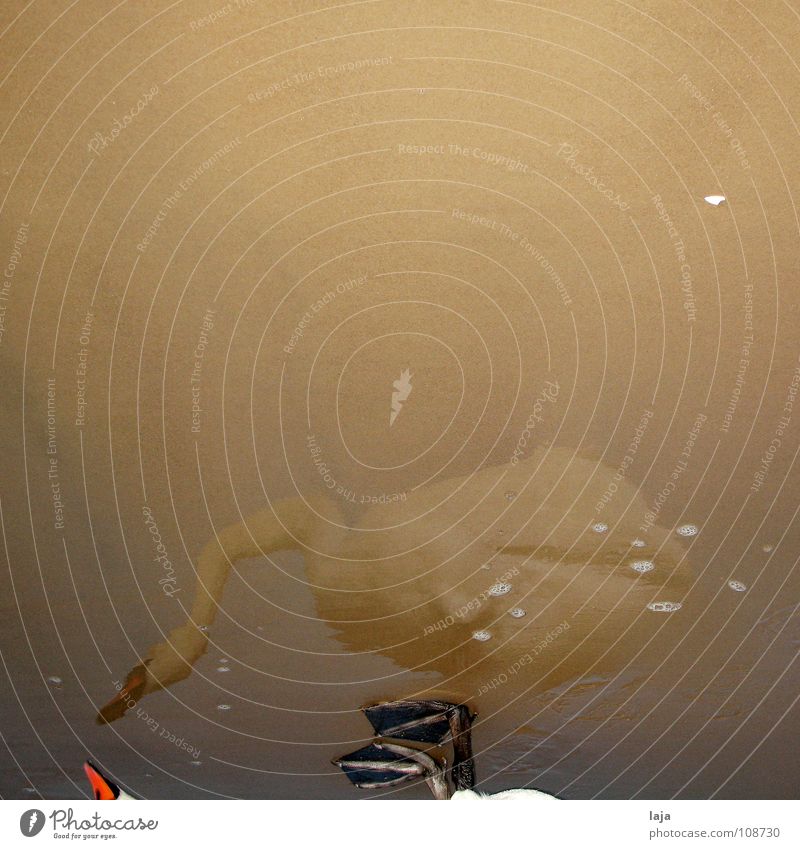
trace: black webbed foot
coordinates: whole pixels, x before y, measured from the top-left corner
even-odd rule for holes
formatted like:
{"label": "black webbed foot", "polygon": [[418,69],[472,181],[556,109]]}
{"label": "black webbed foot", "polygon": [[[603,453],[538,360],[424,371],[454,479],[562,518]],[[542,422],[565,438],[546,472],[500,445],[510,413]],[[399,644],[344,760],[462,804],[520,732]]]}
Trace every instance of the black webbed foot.
{"label": "black webbed foot", "polygon": [[449,734],[453,734],[452,719],[455,714],[461,715],[460,711],[465,711],[470,723],[472,718],[463,706],[436,700],[401,700],[393,702],[387,702],[363,708],[364,712],[376,732],[379,736],[413,741],[435,745],[441,744]]}
{"label": "black webbed foot", "polygon": [[340,767],[355,786],[365,789],[373,789],[394,786],[406,781],[421,778],[425,780],[436,799],[449,799],[449,793],[444,774],[444,765],[423,751],[385,741],[379,741],[371,744],[351,754],[334,760],[334,764]]}
{"label": "black webbed foot", "polygon": [[369,788],[391,786],[410,779],[422,777],[422,765],[408,759],[403,755],[391,752],[374,743],[347,755],[336,759],[332,762],[341,768],[354,785],[361,788]]}

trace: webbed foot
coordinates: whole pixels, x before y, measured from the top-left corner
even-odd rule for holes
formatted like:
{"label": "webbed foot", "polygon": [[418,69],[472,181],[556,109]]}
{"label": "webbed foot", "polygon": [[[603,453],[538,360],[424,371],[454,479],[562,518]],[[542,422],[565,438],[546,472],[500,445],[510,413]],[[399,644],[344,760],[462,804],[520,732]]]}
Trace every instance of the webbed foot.
{"label": "webbed foot", "polygon": [[394,786],[409,780],[424,778],[436,799],[449,799],[449,792],[445,777],[445,765],[423,751],[387,741],[378,741],[341,758],[336,759],[332,762],[341,768],[354,785],[360,788],[371,789]]}
{"label": "webbed foot", "polygon": [[403,700],[382,703],[365,707],[363,711],[379,736],[413,741],[435,745],[441,744],[449,734],[453,735],[453,722],[454,716],[457,728],[464,724],[465,719],[469,729],[473,717],[465,706],[437,700]]}

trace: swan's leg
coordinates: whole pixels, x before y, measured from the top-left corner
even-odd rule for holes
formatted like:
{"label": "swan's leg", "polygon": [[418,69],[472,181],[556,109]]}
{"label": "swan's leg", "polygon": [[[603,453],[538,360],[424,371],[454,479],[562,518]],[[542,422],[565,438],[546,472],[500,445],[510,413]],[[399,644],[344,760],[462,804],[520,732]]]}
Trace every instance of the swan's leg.
{"label": "swan's leg", "polygon": [[468,790],[473,788],[475,784],[475,776],[474,763],[472,755],[471,730],[473,717],[465,705],[458,705],[448,716],[454,749],[454,755],[452,775],[456,790]]}

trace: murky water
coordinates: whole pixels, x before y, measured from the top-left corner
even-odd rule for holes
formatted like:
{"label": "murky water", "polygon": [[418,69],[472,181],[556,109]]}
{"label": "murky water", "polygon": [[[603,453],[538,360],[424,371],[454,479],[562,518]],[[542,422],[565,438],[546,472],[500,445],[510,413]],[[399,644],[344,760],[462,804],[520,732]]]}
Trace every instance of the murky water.
{"label": "murky water", "polygon": [[367,2],[330,6],[253,2],[225,6],[138,4],[88,13],[56,2],[5,11],[1,320],[4,453],[0,492],[2,527],[3,797],[85,796],[81,764],[90,755],[136,794],[152,797],[426,798],[425,785],[360,792],[330,762],[372,739],[363,704],[425,695],[466,702],[479,715],[472,735],[480,790],[532,785],[569,798],[796,798],[800,766],[787,756],[800,718],[798,665],[800,361],[797,300],[797,69],[791,60],[800,22],[793,5],[730,14],[719,4],[675,16],[666,6],[498,3],[434,4]]}

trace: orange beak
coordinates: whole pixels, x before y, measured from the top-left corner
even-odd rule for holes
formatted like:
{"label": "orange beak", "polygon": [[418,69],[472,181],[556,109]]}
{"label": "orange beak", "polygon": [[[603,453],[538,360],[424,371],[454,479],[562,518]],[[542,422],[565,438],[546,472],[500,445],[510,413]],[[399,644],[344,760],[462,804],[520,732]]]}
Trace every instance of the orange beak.
{"label": "orange beak", "polygon": [[116,800],[120,793],[119,788],[102,774],[97,767],[93,765],[89,760],[84,763],[84,770],[92,786],[93,796],[95,800]]}

